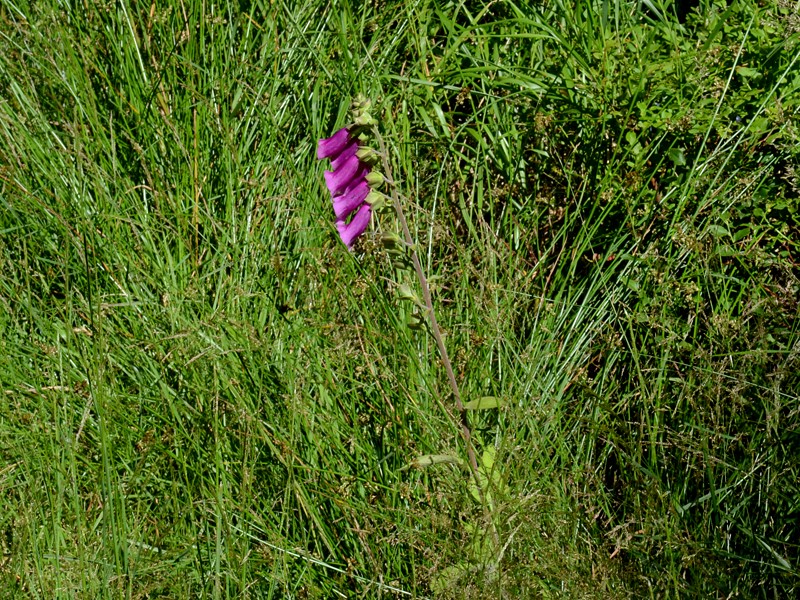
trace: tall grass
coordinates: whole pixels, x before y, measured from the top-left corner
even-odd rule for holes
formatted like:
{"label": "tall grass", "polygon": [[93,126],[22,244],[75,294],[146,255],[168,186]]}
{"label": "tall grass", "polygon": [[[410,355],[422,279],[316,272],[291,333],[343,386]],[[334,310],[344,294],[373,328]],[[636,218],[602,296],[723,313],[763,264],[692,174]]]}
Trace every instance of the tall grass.
{"label": "tall grass", "polygon": [[[800,227],[797,180],[800,28],[793,2],[705,2],[681,25],[669,3],[574,2],[249,3],[4,2],[0,6],[0,525],[0,596],[41,598],[622,597],[793,597],[800,585],[798,260]],[[349,101],[359,92],[374,99],[416,237],[464,399],[503,398],[504,408],[470,414],[480,449],[495,449],[493,518],[503,545],[498,573],[482,571],[484,516],[461,472],[447,464],[413,468],[419,455],[462,452],[448,412],[452,404],[432,339],[407,329],[391,283],[397,275],[372,234],[351,254],[339,243],[313,147],[345,121]],[[392,227],[383,215],[375,229]]]}

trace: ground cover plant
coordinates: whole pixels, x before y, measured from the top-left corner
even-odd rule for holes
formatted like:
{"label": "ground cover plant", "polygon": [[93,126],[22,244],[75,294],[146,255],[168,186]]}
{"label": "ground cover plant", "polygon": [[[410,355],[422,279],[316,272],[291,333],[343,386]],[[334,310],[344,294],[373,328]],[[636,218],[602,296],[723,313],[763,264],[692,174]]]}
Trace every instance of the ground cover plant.
{"label": "ground cover plant", "polygon": [[[680,19],[669,2],[277,2],[1,2],[0,19],[0,598],[322,598],[341,597],[550,598],[794,597],[800,587],[800,349],[798,334],[800,7],[795,0],[702,2]],[[464,402],[493,407],[469,412],[485,493],[456,464],[466,453],[437,349],[413,304],[397,302],[399,266],[380,240],[389,223],[382,216],[348,249],[340,240],[316,145],[348,122],[350,102],[360,94],[370,99],[433,299]]]}

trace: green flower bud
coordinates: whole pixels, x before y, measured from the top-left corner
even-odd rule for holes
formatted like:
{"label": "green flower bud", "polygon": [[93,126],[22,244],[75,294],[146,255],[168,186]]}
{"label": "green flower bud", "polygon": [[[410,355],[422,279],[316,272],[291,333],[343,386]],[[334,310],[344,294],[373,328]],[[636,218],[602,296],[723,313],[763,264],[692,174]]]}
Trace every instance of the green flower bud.
{"label": "green flower bud", "polygon": [[386,250],[390,257],[394,261],[399,261],[405,264],[405,254],[402,248],[390,248]]}
{"label": "green flower bud", "polygon": [[372,148],[368,146],[360,146],[355,155],[364,163],[369,165],[373,165],[377,163],[380,157],[377,151]]}
{"label": "green flower bud", "polygon": [[381,242],[384,248],[388,250],[399,249],[404,249],[404,242],[397,233],[391,232],[386,232],[381,235]]}
{"label": "green flower bud", "polygon": [[415,330],[419,330],[423,328],[424,324],[422,320],[418,316],[414,314],[409,314],[406,320],[406,324],[410,329]]}
{"label": "green flower bud", "polygon": [[371,206],[374,210],[379,211],[383,209],[389,205],[388,198],[381,193],[372,189],[366,197],[364,201]]}
{"label": "green flower bud", "polygon": [[382,173],[376,171],[372,171],[366,175],[365,179],[368,185],[373,188],[378,187],[384,183],[385,179]]}
{"label": "green flower bud", "polygon": [[354,124],[361,126],[369,126],[376,125],[377,121],[367,112],[363,112],[363,113],[355,115]]}
{"label": "green flower bud", "polygon": [[353,111],[366,110],[370,108],[371,104],[371,100],[367,98],[362,94],[358,93],[351,103],[351,107]]}
{"label": "green flower bud", "polygon": [[371,140],[369,133],[368,127],[354,123],[349,129],[351,133],[351,137],[357,139],[360,145],[368,144]]}
{"label": "green flower bud", "polygon": [[409,270],[409,262],[406,257],[402,256],[393,257],[392,262],[392,267],[400,271],[405,271]]}
{"label": "green flower bud", "polygon": [[400,284],[397,289],[398,296],[400,300],[409,301],[416,303],[419,301],[418,297],[414,291],[406,284]]}

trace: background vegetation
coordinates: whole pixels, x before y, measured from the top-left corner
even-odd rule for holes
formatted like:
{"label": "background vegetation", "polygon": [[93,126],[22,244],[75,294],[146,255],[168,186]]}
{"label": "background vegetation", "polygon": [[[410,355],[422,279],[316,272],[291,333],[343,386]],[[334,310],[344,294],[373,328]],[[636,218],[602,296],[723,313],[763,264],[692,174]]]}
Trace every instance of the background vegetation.
{"label": "background vegetation", "polygon": [[[670,2],[550,1],[180,2],[36,2],[1,0],[0,16],[0,598],[29,598],[642,597],[789,598],[800,591],[800,340],[798,331],[800,8],[796,0],[702,0],[681,24]],[[351,255],[337,238],[314,144],[346,122],[348,101],[360,91],[375,100],[434,287],[437,309],[466,399],[495,395],[505,407],[472,415],[483,448],[494,448],[495,521],[503,546],[499,568],[487,574],[481,552],[486,523],[462,473],[448,464],[408,467],[420,454],[461,453],[444,375],[429,337],[405,328],[389,282],[396,275],[372,234]],[[374,228],[393,227],[385,215]]]}

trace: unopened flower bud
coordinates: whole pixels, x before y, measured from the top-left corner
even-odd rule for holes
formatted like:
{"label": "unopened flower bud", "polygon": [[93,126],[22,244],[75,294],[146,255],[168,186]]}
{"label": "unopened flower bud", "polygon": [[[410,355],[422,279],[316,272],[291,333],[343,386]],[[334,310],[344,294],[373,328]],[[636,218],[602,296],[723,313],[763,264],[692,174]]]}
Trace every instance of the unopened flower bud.
{"label": "unopened flower bud", "polygon": [[377,151],[372,148],[368,146],[360,146],[356,152],[356,156],[364,163],[369,165],[373,165],[377,163],[380,157]]}
{"label": "unopened flower bud", "polygon": [[361,126],[369,126],[376,125],[377,121],[367,112],[362,112],[356,115],[354,119],[354,124]]}
{"label": "unopened flower bud", "polygon": [[388,250],[393,249],[401,249],[404,247],[404,243],[398,234],[393,232],[386,232],[381,235],[381,242],[384,248]]}
{"label": "unopened flower bud", "polygon": [[406,319],[406,323],[409,328],[413,330],[420,330],[423,326],[423,322],[417,315],[413,314],[409,314]]}
{"label": "unopened flower bud", "polygon": [[414,291],[406,284],[400,284],[397,289],[398,297],[402,300],[414,302],[418,302],[418,298]]}
{"label": "unopened flower bud", "polygon": [[403,248],[399,247],[393,247],[386,250],[390,257],[394,261],[400,261],[404,263],[406,258]]}
{"label": "unopened flower bud", "polygon": [[375,188],[379,186],[384,183],[385,179],[382,173],[376,171],[372,171],[365,176],[365,180],[370,187]]}
{"label": "unopened flower bud", "polygon": [[368,204],[373,207],[373,209],[378,211],[384,209],[388,205],[389,205],[387,197],[380,193],[372,189],[366,197],[364,201]]}
{"label": "unopened flower bud", "polygon": [[355,111],[362,110],[368,110],[371,105],[371,100],[367,98],[362,94],[358,94],[353,100],[351,104],[351,108]]}
{"label": "unopened flower bud", "polygon": [[397,256],[392,258],[392,267],[400,271],[405,271],[409,269],[409,262],[406,256]]}

